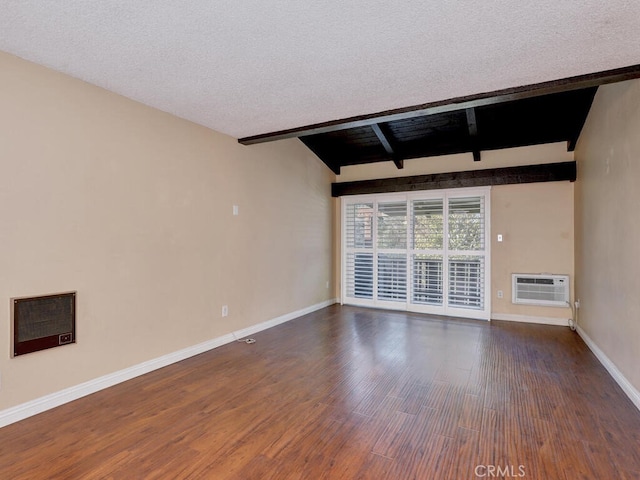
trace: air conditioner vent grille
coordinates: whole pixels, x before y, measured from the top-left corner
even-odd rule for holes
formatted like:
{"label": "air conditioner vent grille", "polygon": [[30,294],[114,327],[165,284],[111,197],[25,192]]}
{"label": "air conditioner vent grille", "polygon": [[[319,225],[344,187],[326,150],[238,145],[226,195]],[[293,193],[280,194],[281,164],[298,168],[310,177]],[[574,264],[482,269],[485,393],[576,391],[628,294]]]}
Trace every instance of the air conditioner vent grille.
{"label": "air conditioner vent grille", "polygon": [[517,304],[556,306],[565,307],[569,305],[569,275],[524,274],[512,274],[512,303]]}

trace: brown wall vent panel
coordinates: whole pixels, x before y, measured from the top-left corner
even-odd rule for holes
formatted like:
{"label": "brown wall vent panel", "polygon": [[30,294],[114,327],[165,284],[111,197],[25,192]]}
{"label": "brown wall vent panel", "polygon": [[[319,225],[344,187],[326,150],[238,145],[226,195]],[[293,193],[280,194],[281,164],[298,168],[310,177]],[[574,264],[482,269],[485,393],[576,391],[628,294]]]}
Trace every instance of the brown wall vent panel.
{"label": "brown wall vent panel", "polygon": [[11,298],[12,326],[12,356],[16,356],[76,342],[75,322],[75,306],[76,292],[63,293],[33,297]]}

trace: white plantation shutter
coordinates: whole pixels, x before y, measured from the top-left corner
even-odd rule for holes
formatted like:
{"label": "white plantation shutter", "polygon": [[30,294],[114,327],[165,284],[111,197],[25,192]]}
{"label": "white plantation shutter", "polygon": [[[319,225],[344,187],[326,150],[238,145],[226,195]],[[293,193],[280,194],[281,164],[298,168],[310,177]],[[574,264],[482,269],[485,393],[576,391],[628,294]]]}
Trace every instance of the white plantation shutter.
{"label": "white plantation shutter", "polygon": [[443,260],[441,255],[428,255],[414,254],[412,257],[412,275],[413,279],[412,288],[412,303],[417,304],[443,305]]}
{"label": "white plantation shutter", "polygon": [[400,202],[379,203],[377,211],[377,245],[379,249],[406,249],[407,233],[407,222],[406,201]]}
{"label": "white plantation shutter", "polygon": [[406,297],[407,281],[406,254],[378,254],[378,284],[377,297],[379,300],[392,301],[405,301]]}
{"label": "white plantation shutter", "polygon": [[467,197],[463,198],[450,198],[448,208],[448,242],[450,251],[471,251],[484,250],[485,237],[484,232],[485,228],[484,201],[484,197]]}
{"label": "white plantation shutter", "polygon": [[377,299],[384,301],[406,301],[407,291],[407,254],[406,250],[407,240],[407,201],[402,201],[378,203],[377,214],[377,248],[378,252],[377,259]]}
{"label": "white plantation shutter", "polygon": [[418,200],[411,201],[412,211],[412,247],[416,250],[420,250],[424,251],[431,250],[440,250],[443,246],[443,198],[434,198],[436,199]]}
{"label": "white plantation shutter", "polygon": [[373,299],[373,255],[365,253],[347,253],[347,295],[352,298],[364,298]]}
{"label": "white plantation shutter", "polygon": [[484,306],[484,257],[461,256],[449,257],[449,286],[448,301],[449,305],[458,307],[482,310]]}
{"label": "white plantation shutter", "polygon": [[411,231],[410,235],[412,250],[412,294],[411,303],[418,304],[443,305],[443,254],[442,254],[444,233],[443,198],[433,198],[431,199],[420,199],[411,201]]}
{"label": "white plantation shutter", "polygon": [[347,248],[372,248],[373,244],[373,203],[358,203],[347,205],[346,212],[346,226],[345,235]]}
{"label": "white plantation shutter", "polygon": [[346,246],[345,278],[346,296],[353,299],[373,299],[374,278],[373,247],[374,227],[373,223],[374,213],[374,206],[373,202],[350,204],[346,206],[344,228],[345,248]]}
{"label": "white plantation shutter", "polygon": [[449,305],[460,308],[483,310],[485,294],[484,290],[485,268],[485,260],[484,255],[486,236],[485,199],[481,196],[450,198],[448,204],[448,244],[449,252],[448,269],[449,273],[448,298]]}

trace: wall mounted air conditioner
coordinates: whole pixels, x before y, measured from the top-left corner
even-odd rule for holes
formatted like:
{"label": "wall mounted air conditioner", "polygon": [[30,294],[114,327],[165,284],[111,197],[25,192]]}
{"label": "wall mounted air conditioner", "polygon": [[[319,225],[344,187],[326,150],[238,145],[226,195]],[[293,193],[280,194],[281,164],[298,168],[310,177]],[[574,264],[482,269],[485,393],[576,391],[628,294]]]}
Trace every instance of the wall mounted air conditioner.
{"label": "wall mounted air conditioner", "polygon": [[512,304],[521,304],[566,307],[570,306],[569,275],[539,274],[512,274]]}

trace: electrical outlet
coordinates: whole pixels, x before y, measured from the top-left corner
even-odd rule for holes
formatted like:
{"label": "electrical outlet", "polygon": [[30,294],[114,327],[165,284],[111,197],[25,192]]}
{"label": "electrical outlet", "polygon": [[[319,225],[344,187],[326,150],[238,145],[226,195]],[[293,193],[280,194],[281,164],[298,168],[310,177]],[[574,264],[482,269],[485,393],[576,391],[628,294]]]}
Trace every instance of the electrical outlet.
{"label": "electrical outlet", "polygon": [[497,293],[497,297],[501,299],[504,297],[504,294],[502,290],[498,290]]}
{"label": "electrical outlet", "polygon": [[227,305],[223,305],[222,308],[222,317],[227,317],[229,313],[229,310]]}

